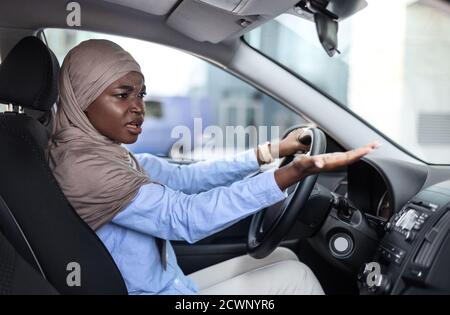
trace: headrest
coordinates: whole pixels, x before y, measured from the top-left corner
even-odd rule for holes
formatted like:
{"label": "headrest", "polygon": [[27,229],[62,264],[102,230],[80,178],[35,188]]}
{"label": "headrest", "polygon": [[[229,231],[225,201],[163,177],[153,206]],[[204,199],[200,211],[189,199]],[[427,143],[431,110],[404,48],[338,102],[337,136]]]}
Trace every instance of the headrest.
{"label": "headrest", "polygon": [[58,91],[59,62],[53,53],[42,41],[35,37],[30,36],[24,38],[17,43],[0,65],[0,103],[11,104],[42,111],[49,111],[57,99]]}

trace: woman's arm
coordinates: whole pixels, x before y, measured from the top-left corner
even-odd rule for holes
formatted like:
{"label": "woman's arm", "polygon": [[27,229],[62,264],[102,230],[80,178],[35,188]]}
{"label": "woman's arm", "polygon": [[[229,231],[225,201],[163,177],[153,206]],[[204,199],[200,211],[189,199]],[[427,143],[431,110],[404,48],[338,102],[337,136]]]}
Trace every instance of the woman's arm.
{"label": "woman's arm", "polygon": [[232,158],[201,161],[187,165],[178,165],[167,161],[150,154],[136,154],[135,156],[139,163],[149,175],[151,179],[166,185],[172,189],[181,191],[187,194],[192,194],[197,193],[221,186],[227,186],[234,182],[242,179],[246,176],[257,171],[260,168],[254,150],[249,150],[238,154]]}
{"label": "woman's arm", "polygon": [[187,195],[179,191],[175,191],[163,185],[153,183],[142,186],[132,203],[115,217],[111,222],[139,232],[170,240],[185,240],[192,243],[219,231],[263,208],[267,207],[285,198],[286,194],[282,191],[307,176],[316,173],[348,165],[356,161],[376,148],[377,144],[372,144],[347,152],[326,154],[310,157],[304,156],[273,172],[267,172],[232,184],[228,187],[219,187],[194,195]]}
{"label": "woman's arm", "polygon": [[[192,194],[206,191],[219,186],[227,186],[234,182],[242,179],[248,175],[257,171],[262,163],[261,153],[258,148],[242,152],[230,158],[225,158],[202,161],[187,165],[180,165],[174,164],[150,154],[135,154],[136,158],[152,180],[162,183],[175,190],[179,190],[187,194]],[[273,158],[283,157],[301,151],[306,151],[310,148],[298,141],[299,137],[303,134],[304,129],[298,129],[293,131],[284,139],[271,145],[270,152]]]}
{"label": "woman's arm", "polygon": [[169,240],[185,240],[192,243],[219,231],[267,206],[271,205],[285,198],[285,194],[279,188],[275,181],[273,172],[267,172],[244,180],[236,182],[227,187],[219,187],[198,194],[188,195],[165,186],[153,183],[142,186],[137,195],[130,205],[113,218],[112,223],[146,234]]}

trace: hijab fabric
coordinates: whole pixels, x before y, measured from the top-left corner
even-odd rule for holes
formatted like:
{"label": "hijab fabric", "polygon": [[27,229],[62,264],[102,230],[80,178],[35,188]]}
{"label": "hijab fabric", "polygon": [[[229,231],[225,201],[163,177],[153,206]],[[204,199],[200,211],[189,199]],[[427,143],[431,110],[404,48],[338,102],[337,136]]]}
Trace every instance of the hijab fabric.
{"label": "hijab fabric", "polygon": [[148,175],[143,171],[134,157],[126,148],[101,134],[95,129],[88,119],[84,111],[108,86],[121,77],[132,71],[138,72],[142,75],[140,67],[130,54],[122,49],[119,45],[107,40],[87,40],[72,49],[65,58],[60,73],[60,97],[55,119],[54,132],[49,144],[49,165],[63,192],[80,217],[94,230],[109,222],[115,215],[126,207],[133,199],[141,186],[150,182]]}

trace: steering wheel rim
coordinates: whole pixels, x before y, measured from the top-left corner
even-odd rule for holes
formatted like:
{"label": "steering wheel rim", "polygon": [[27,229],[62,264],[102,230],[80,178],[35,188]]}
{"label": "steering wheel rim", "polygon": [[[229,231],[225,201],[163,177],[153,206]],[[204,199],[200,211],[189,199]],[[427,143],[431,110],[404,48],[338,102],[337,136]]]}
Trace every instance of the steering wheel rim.
{"label": "steering wheel rim", "polygon": [[[306,203],[312,191],[317,180],[318,174],[308,176],[301,181],[291,186],[287,189],[288,193],[288,197],[276,204],[266,208],[254,214],[249,228],[247,243],[247,253],[251,256],[258,259],[264,258],[274,251],[294,224],[296,219]],[[282,138],[284,138],[292,131],[299,128],[306,128],[305,132],[309,133],[311,141],[309,155],[316,155],[325,153],[326,149],[326,135],[318,128],[301,125],[297,125],[290,128],[285,132]],[[294,159],[294,154],[284,158],[279,167],[281,167],[289,163]]]}

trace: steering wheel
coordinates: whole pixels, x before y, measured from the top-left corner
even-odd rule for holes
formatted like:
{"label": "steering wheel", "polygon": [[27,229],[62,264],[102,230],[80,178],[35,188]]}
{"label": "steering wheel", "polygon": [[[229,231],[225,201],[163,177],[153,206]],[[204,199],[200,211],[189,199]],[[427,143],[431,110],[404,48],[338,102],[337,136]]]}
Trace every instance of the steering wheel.
{"label": "steering wheel", "polygon": [[[264,209],[254,214],[250,225],[247,242],[247,251],[250,256],[260,259],[265,257],[274,251],[279,244],[295,223],[297,217],[304,207],[313,189],[317,179],[318,174],[308,176],[301,181],[291,186],[287,190],[288,196],[282,201]],[[317,155],[325,153],[326,149],[326,136],[320,129],[308,127],[302,137],[302,142],[309,142],[310,146],[309,155]],[[296,156],[292,155],[284,158],[278,167],[286,165],[292,161]],[[296,129],[304,127],[305,126],[293,126],[286,131],[282,138],[284,138],[291,132]]]}

